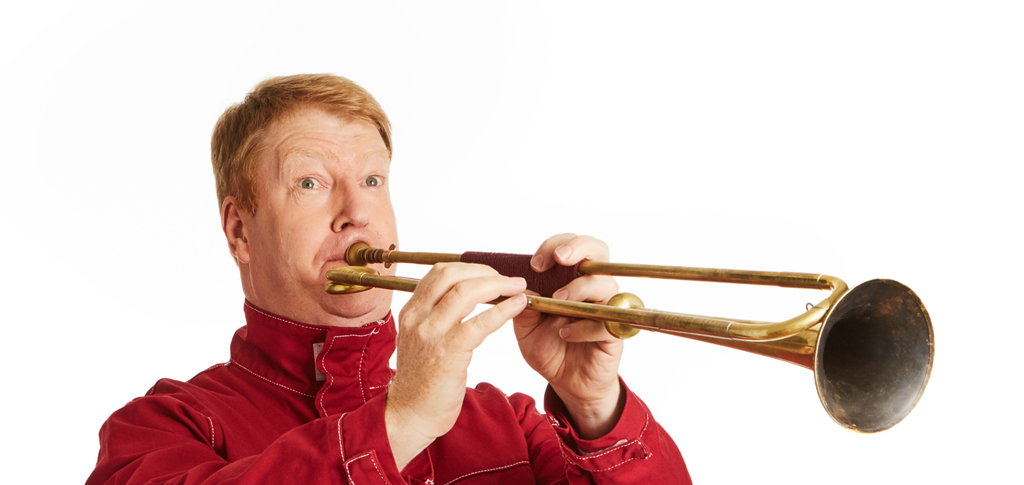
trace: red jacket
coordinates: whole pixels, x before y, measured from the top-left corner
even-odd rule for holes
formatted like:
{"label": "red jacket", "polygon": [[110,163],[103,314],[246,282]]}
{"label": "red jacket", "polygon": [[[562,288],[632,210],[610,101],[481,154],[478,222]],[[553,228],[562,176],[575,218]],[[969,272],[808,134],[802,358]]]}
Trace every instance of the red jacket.
{"label": "red jacket", "polygon": [[683,459],[668,434],[652,419],[646,406],[630,391],[621,420],[609,435],[595,440],[581,440],[568,425],[563,404],[549,388],[544,402],[548,415],[538,413],[531,398],[522,394],[507,396],[487,383],[467,391],[461,413],[454,428],[434,442],[400,473],[395,464],[387,437],[384,419],[386,391],[394,372],[387,364],[395,348],[395,325],[392,317],[357,328],[327,327],[303,324],[269,314],[245,302],[246,326],[238,330],[232,341],[230,362],[212,367],[187,382],[162,379],[143,397],[137,398],[113,414],[101,428],[98,463],[87,484],[204,483],[391,484],[490,484],[691,483]]}

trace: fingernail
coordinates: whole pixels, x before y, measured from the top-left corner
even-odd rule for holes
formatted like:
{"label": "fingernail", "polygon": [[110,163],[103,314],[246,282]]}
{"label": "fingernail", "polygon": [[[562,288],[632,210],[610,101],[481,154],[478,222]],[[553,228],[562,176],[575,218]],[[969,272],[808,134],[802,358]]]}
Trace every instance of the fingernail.
{"label": "fingernail", "polygon": [[568,337],[570,333],[570,329],[567,327],[562,327],[559,331],[559,333],[560,337],[564,339]]}
{"label": "fingernail", "polygon": [[511,279],[517,286],[521,286],[525,287],[526,285],[526,281],[524,278],[520,277],[512,277]]}
{"label": "fingernail", "polygon": [[536,254],[531,260],[531,265],[534,270],[539,271],[542,266],[543,262],[543,258],[540,254]]}
{"label": "fingernail", "polygon": [[555,250],[555,254],[564,261],[570,257],[572,253],[572,249],[567,246],[561,246]]}
{"label": "fingernail", "polygon": [[560,289],[553,294],[552,298],[560,300],[566,300],[568,295],[568,291],[564,289]]}

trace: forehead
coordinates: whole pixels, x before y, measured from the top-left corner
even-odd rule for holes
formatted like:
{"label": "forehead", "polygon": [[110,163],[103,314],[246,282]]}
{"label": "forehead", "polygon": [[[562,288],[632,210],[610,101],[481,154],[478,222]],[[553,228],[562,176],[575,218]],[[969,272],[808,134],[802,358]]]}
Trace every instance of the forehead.
{"label": "forehead", "polygon": [[282,169],[298,161],[314,158],[322,158],[353,162],[358,160],[367,161],[377,160],[386,162],[390,160],[389,153],[375,125],[363,120],[340,117],[315,108],[303,108],[285,116],[271,124],[263,141],[264,162],[274,162]]}

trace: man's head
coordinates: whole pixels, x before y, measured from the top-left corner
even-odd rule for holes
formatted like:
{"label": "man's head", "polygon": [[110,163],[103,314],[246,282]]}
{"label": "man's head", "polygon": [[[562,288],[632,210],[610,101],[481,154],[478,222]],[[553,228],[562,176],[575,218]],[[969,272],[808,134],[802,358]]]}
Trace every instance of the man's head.
{"label": "man's head", "polygon": [[231,106],[222,114],[215,127],[211,142],[213,164],[219,206],[223,204],[224,198],[232,194],[245,209],[254,212],[258,204],[254,180],[259,151],[264,148],[261,144],[273,122],[300,108],[313,106],[339,117],[365,121],[376,127],[390,155],[392,149],[390,123],[382,108],[366,90],[346,78],[327,74],[308,74],[269,78],[256,85],[241,103]]}
{"label": "man's head", "polygon": [[361,240],[378,247],[397,243],[397,229],[389,192],[390,125],[379,105],[367,92],[347,79],[328,75],[302,75],[268,79],[255,87],[242,103],[228,108],[216,125],[211,146],[223,231],[239,265],[245,297],[261,308],[300,321],[317,324],[354,325],[384,317],[390,306],[391,292],[375,290],[353,295],[331,296],[324,291],[327,270],[345,264],[343,254],[348,245]]}

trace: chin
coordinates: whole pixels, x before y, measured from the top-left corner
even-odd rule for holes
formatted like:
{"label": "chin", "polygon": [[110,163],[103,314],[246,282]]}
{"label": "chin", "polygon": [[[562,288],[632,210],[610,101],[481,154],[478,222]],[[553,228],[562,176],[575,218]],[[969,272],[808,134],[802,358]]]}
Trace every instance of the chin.
{"label": "chin", "polygon": [[364,324],[384,317],[390,309],[391,298],[382,294],[384,290],[375,289],[353,294],[341,295],[324,295],[320,304],[327,313],[343,318],[359,320]]}

